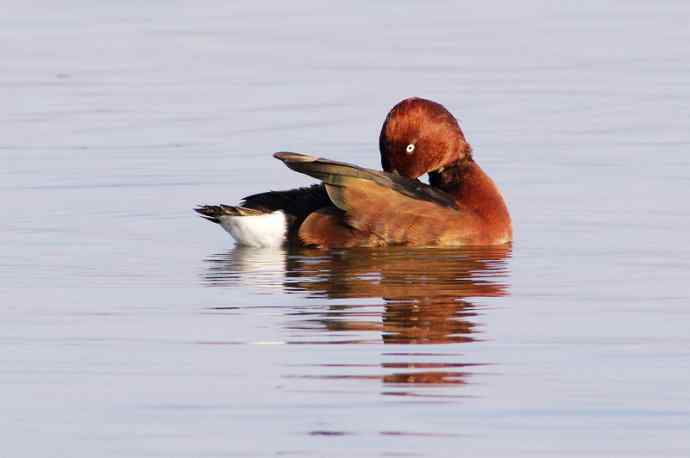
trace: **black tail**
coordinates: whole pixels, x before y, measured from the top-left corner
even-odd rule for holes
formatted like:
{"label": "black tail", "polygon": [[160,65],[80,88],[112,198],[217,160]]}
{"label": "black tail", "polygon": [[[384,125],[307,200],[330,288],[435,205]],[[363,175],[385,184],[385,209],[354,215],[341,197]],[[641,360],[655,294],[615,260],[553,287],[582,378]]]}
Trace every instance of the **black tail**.
{"label": "black tail", "polygon": [[194,209],[197,213],[201,214],[203,218],[215,223],[220,224],[220,216],[254,216],[264,214],[263,211],[242,207],[229,206],[221,204],[222,205],[203,205]]}

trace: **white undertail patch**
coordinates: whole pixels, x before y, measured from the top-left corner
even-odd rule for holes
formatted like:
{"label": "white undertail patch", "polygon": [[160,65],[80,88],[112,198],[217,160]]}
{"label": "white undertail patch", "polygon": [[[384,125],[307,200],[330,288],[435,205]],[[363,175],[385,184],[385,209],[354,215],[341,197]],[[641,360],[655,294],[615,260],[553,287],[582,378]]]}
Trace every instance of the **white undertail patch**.
{"label": "white undertail patch", "polygon": [[226,215],[219,217],[220,225],[234,238],[238,245],[257,247],[279,247],[286,241],[287,221],[285,215],[282,211],[274,211],[276,212],[253,216],[232,216]]}

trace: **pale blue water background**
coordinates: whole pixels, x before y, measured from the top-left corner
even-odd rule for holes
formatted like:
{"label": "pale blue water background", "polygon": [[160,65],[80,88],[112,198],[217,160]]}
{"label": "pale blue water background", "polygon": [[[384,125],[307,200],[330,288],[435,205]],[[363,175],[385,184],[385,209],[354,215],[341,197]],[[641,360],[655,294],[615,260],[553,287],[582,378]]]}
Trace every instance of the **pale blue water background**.
{"label": "pale blue water background", "polygon": [[[0,20],[0,433],[0,456],[603,456],[690,456],[690,205],[690,4],[684,1],[486,2],[273,3],[271,2],[5,2]],[[509,252],[265,252],[234,250],[229,236],[191,213],[196,203],[236,202],[245,194],[311,183],[271,158],[273,151],[291,149],[378,168],[377,134],[388,108],[411,94],[442,101],[459,118],[480,163],[502,187],[514,219],[516,243]]]}

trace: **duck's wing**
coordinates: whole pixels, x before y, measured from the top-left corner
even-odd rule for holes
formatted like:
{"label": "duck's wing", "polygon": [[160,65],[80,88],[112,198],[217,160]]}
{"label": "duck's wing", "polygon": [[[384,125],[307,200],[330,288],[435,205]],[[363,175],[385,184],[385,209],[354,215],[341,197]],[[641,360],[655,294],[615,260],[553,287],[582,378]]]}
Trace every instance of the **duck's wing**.
{"label": "duck's wing", "polygon": [[[408,244],[413,245],[461,244],[472,224],[467,224],[474,215],[459,208],[453,196],[418,181],[349,164],[297,153],[280,152],[273,155],[292,169],[321,180],[332,203],[344,213],[341,221],[357,231],[370,236],[370,245]],[[311,237],[309,233],[319,231],[318,225],[307,219],[299,235],[307,242],[326,239],[320,234]],[[330,213],[324,221],[332,228],[334,215]]]}
{"label": "duck's wing", "polygon": [[449,194],[427,185],[417,180],[412,180],[395,174],[369,169],[351,164],[320,158],[305,154],[288,152],[279,152],[274,154],[274,157],[282,161],[290,168],[301,173],[308,175],[323,181],[330,197],[330,187],[345,187],[349,184],[360,183],[353,181],[358,179],[373,183],[392,190],[407,197],[430,202],[440,206],[457,210],[458,206],[454,198]]}

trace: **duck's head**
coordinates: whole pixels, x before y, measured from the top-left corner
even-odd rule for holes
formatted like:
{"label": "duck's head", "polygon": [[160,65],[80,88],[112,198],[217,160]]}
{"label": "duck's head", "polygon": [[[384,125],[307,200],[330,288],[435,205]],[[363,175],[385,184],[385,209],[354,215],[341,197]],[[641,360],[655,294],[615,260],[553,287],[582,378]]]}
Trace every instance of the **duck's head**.
{"label": "duck's head", "polygon": [[463,133],[455,117],[440,104],[426,99],[414,97],[403,100],[393,107],[386,117],[380,135],[379,143],[382,165],[385,171],[399,174],[412,179],[471,159],[471,147],[466,141]]}

